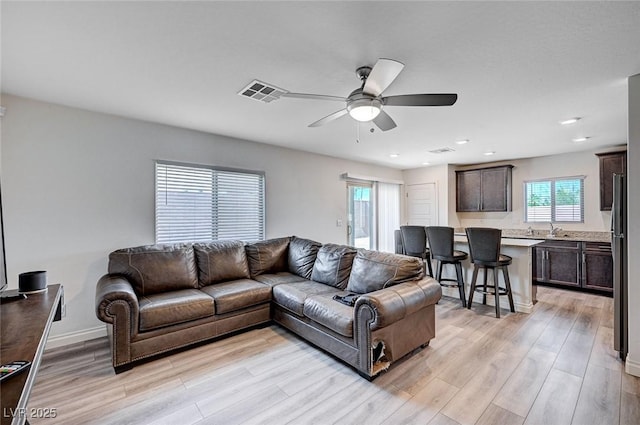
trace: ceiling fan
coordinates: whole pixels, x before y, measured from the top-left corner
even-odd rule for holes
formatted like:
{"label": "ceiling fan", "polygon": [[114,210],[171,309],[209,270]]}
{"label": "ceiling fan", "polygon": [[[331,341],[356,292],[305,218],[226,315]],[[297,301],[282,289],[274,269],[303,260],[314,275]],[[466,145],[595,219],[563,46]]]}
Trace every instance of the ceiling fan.
{"label": "ceiling fan", "polygon": [[309,125],[309,127],[317,127],[328,123],[348,114],[354,119],[361,122],[372,122],[383,131],[391,130],[397,126],[393,119],[382,109],[387,106],[451,106],[457,101],[457,94],[413,94],[389,96],[382,97],[383,91],[394,81],[404,67],[402,63],[395,60],[380,58],[373,67],[365,66],[357,68],[356,73],[362,82],[361,87],[354,90],[348,97],[286,92],[280,96],[284,97],[319,100],[340,101],[346,103],[345,107]]}

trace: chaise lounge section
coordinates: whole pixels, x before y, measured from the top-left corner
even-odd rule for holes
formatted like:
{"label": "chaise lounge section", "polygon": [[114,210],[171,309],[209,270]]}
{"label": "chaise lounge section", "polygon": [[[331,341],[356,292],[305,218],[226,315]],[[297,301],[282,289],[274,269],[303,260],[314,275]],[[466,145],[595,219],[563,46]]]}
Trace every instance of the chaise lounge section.
{"label": "chaise lounge section", "polygon": [[[417,348],[426,346],[435,335],[435,304],[441,297],[440,285],[430,277],[424,278],[420,259],[318,242],[296,237],[285,237],[245,245],[238,241],[222,241],[205,244],[185,244],[146,246],[118,250],[110,253],[108,273],[99,280],[96,289],[96,315],[106,323],[111,341],[113,366],[118,373],[140,360],[237,331],[273,321],[354,367],[362,376],[371,379],[399,359]],[[355,299],[353,305],[344,304],[333,298],[349,296]]]}

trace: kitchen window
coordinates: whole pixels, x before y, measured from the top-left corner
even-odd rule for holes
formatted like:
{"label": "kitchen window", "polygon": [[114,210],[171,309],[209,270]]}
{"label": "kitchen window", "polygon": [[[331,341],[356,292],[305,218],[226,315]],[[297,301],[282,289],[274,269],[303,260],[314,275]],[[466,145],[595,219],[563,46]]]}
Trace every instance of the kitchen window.
{"label": "kitchen window", "polygon": [[530,181],[524,182],[525,202],[525,222],[584,222],[584,176],[577,177],[567,177]]}
{"label": "kitchen window", "polygon": [[155,169],[156,184],[155,193],[156,200],[155,215],[156,243],[195,242],[206,242],[214,240],[235,240],[250,241],[263,240],[265,233],[265,176],[263,172],[157,161]]}

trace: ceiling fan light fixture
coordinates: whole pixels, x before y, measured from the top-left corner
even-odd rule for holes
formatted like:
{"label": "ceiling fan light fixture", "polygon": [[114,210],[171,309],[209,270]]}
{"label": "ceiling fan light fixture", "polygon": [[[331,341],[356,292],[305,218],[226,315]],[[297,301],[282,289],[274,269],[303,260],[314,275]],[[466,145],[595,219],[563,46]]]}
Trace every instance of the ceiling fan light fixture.
{"label": "ceiling fan light fixture", "polygon": [[352,101],[347,105],[347,109],[351,117],[357,121],[362,122],[366,122],[371,121],[376,118],[379,114],[382,106],[381,102],[377,99],[357,99]]}

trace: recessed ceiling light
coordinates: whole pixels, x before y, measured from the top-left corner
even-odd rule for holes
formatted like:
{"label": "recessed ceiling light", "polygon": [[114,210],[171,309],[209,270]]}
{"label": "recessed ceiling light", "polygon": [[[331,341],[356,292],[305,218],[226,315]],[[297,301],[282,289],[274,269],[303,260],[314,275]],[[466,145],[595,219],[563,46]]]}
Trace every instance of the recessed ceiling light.
{"label": "recessed ceiling light", "polygon": [[430,165],[430,162],[423,162],[422,165],[426,165],[424,166]]}
{"label": "recessed ceiling light", "polygon": [[458,140],[454,142],[457,144],[462,145],[467,143],[470,141],[467,139],[461,139],[463,140]]}
{"label": "recessed ceiling light", "polygon": [[396,158],[399,157],[399,154],[395,153],[388,155],[392,158]]}
{"label": "recessed ceiling light", "polygon": [[489,151],[482,153],[486,156],[494,155],[495,153],[495,151]]}
{"label": "recessed ceiling light", "polygon": [[591,137],[578,137],[580,138],[576,138],[572,139],[572,141],[578,143],[587,141]]}
{"label": "recessed ceiling light", "polygon": [[560,122],[561,125],[570,125],[575,123],[581,119],[581,117],[574,117]]}

